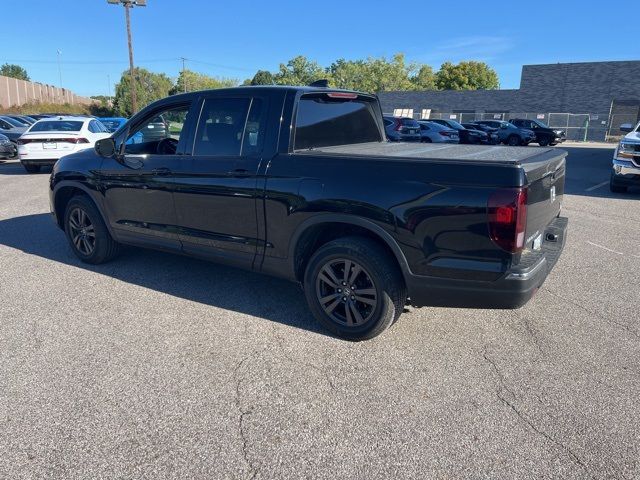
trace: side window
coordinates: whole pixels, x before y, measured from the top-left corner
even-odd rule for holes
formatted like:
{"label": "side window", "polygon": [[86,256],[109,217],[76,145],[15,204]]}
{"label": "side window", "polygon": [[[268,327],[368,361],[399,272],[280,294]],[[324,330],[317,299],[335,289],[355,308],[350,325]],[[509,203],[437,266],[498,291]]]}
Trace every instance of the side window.
{"label": "side window", "polygon": [[11,129],[11,128],[8,123],[3,120],[0,120],[0,128],[5,129]]}
{"label": "side window", "polygon": [[[209,98],[204,102],[197,127],[193,151],[193,155],[206,156],[239,156],[241,152],[245,127],[247,116],[251,101],[249,98]],[[258,129],[251,138],[247,140],[249,144],[253,143],[258,146]]]}
{"label": "side window", "polygon": [[99,133],[100,130],[98,128],[96,124],[97,122],[93,120],[89,122],[88,128],[89,132],[94,133]]}
{"label": "side window", "polygon": [[384,125],[387,127],[393,125],[391,124],[395,123],[389,120],[385,119],[384,121]]}
{"label": "side window", "polygon": [[157,112],[151,117],[147,119],[141,124],[137,125],[134,130],[130,131],[126,142],[125,153],[148,154],[162,154],[171,155],[175,153],[189,110],[189,105],[182,105]]}

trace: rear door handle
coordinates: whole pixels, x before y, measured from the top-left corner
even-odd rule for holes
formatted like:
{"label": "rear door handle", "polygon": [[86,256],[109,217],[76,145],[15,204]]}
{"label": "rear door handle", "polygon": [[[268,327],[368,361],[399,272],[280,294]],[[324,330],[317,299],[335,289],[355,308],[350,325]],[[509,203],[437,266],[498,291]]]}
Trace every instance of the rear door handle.
{"label": "rear door handle", "polygon": [[250,175],[249,171],[245,169],[237,169],[227,172],[227,175],[237,177],[246,177]]}
{"label": "rear door handle", "polygon": [[160,167],[162,168],[158,168],[152,169],[152,174],[158,176],[167,176],[171,174],[172,173],[170,169],[165,167]]}

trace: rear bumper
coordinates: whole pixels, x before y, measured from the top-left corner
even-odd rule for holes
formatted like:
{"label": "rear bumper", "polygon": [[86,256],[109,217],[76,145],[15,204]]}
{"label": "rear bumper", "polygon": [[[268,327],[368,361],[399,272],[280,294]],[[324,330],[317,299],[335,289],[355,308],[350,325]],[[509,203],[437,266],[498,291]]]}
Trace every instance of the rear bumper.
{"label": "rear bumper", "polygon": [[545,240],[542,247],[539,251],[529,252],[525,260],[508,270],[496,281],[481,281],[409,275],[405,278],[408,288],[410,301],[413,306],[428,306],[511,309],[518,308],[527,303],[542,284],[555,265],[564,247],[568,222],[568,218],[558,217],[545,229],[544,235],[545,239],[552,235],[556,237],[555,241]]}
{"label": "rear bumper", "polygon": [[29,165],[48,166],[52,166],[57,162],[59,158],[39,159],[31,158],[27,159],[22,157],[21,156],[20,161],[23,165]]}

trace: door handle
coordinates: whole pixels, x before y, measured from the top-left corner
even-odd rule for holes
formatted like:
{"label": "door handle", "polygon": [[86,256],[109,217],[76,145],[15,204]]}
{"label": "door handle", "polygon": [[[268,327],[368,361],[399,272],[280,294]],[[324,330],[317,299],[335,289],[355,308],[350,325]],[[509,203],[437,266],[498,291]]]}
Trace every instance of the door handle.
{"label": "door handle", "polygon": [[231,171],[227,172],[227,175],[237,177],[246,177],[250,175],[250,174],[249,170],[243,169],[236,169]]}
{"label": "door handle", "polygon": [[159,176],[166,176],[171,174],[172,173],[170,169],[165,167],[160,167],[162,168],[158,168],[152,169],[151,173],[154,175]]}

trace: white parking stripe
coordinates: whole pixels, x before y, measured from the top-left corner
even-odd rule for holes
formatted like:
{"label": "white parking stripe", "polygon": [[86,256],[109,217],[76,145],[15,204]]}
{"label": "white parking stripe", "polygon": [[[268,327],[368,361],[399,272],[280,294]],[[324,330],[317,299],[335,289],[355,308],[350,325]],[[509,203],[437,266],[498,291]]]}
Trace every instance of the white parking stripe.
{"label": "white parking stripe", "polygon": [[[624,252],[620,252],[611,249],[602,245],[597,244],[590,241],[586,242],[591,245],[596,247],[618,255],[625,256]],[[630,254],[626,255],[629,256],[637,258],[640,258],[640,255]]]}
{"label": "white parking stripe", "polygon": [[607,181],[603,182],[585,189],[585,191],[592,191],[596,189],[600,188],[610,183],[608,182],[610,181]]}

